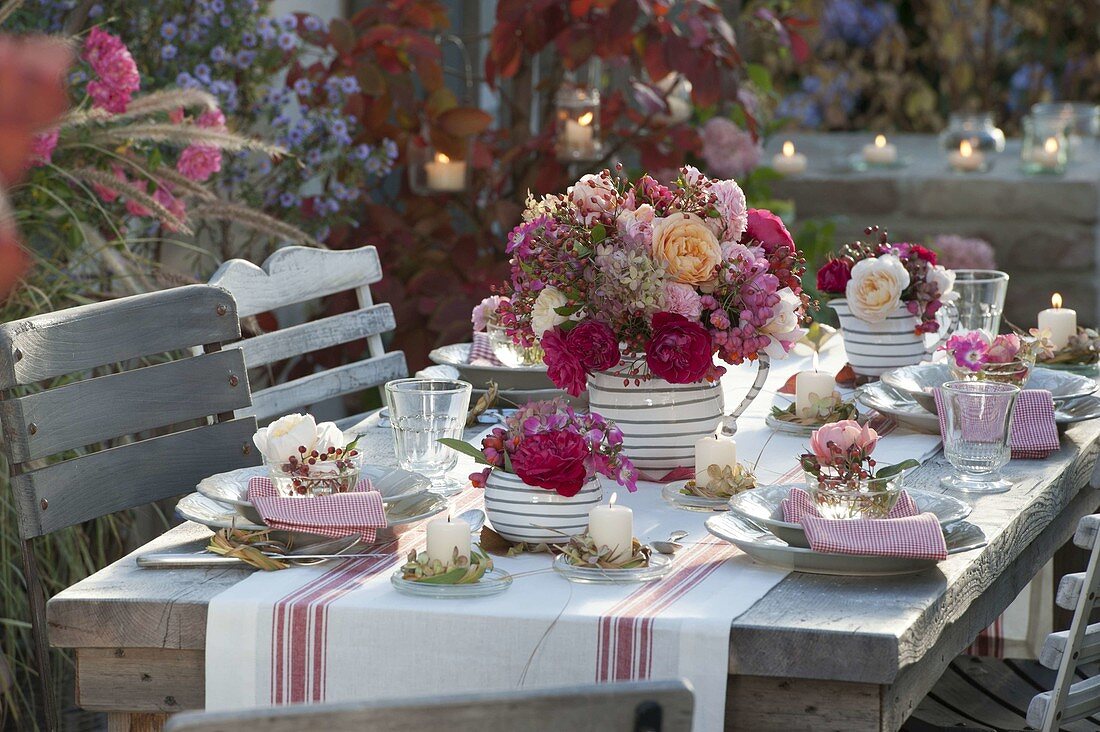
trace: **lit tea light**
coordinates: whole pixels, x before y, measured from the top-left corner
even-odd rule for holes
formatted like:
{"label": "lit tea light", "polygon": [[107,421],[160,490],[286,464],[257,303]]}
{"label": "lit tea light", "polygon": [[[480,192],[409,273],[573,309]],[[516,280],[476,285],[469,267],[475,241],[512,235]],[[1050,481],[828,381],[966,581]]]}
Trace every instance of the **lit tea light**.
{"label": "lit tea light", "polygon": [[959,171],[970,172],[981,170],[984,166],[984,155],[981,150],[974,150],[972,143],[968,140],[961,140],[958,151],[952,151],[949,155],[949,162],[952,168]]}
{"label": "lit tea light", "polygon": [[1042,148],[1032,148],[1030,157],[1031,162],[1043,168],[1058,168],[1061,162],[1060,157],[1061,147],[1056,137],[1048,137],[1044,142]]}
{"label": "lit tea light", "polygon": [[865,145],[862,152],[865,163],[876,165],[887,165],[894,164],[897,159],[897,151],[896,146],[888,142],[884,135],[880,134],[876,136],[872,145]]}
{"label": "lit tea light", "polygon": [[1069,338],[1075,335],[1077,331],[1077,314],[1075,310],[1062,307],[1063,301],[1062,296],[1058,293],[1054,293],[1051,299],[1052,307],[1038,312],[1037,323],[1039,331],[1049,331],[1051,340],[1055,349],[1062,349],[1067,345]]}
{"label": "lit tea light", "polygon": [[450,192],[461,191],[465,189],[466,165],[465,161],[453,161],[446,155],[442,153],[437,153],[434,161],[425,164],[428,187],[433,190]]}
{"label": "lit tea light", "polygon": [[774,156],[772,162],[772,168],[779,173],[785,175],[796,175],[805,171],[807,167],[807,160],[806,156],[800,153],[796,152],[795,147],[792,141],[788,140],[782,144],[782,152]]}

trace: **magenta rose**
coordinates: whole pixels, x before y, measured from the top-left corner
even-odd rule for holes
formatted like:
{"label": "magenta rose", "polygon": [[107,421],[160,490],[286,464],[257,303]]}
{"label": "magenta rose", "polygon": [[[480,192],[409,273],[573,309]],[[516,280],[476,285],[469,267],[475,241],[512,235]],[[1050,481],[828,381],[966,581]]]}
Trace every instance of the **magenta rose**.
{"label": "magenta rose", "polygon": [[692,383],[702,380],[709,372],[713,362],[713,348],[710,334],[700,323],[674,313],[660,312],[655,315],[652,322],[653,335],[646,346],[646,363],[653,374],[671,383]]}
{"label": "magenta rose", "polygon": [[616,366],[620,360],[618,340],[608,325],[599,321],[587,320],[574,327],[565,337],[566,346],[579,361],[587,372],[606,370]]}
{"label": "magenta rose", "polygon": [[817,289],[823,293],[839,294],[844,293],[848,282],[851,278],[851,267],[845,259],[831,259],[820,268],[817,274]]}
{"label": "magenta rose", "polygon": [[914,244],[910,246],[910,254],[915,256],[931,265],[937,265],[937,256],[935,252],[921,245]]}
{"label": "magenta rose", "polygon": [[748,213],[748,222],[745,234],[742,238],[742,243],[752,240],[758,241],[769,255],[781,246],[785,246],[794,251],[795,247],[793,238],[779,217],[770,211],[759,209],[750,209]]}
{"label": "magenta rose", "polygon": [[585,483],[587,476],[585,462],[590,452],[582,435],[567,431],[555,431],[535,434],[523,438],[512,458],[512,465],[515,472],[525,483],[554,491],[560,495],[567,497],[575,496]]}
{"label": "magenta rose", "polygon": [[548,376],[554,384],[576,398],[586,389],[587,375],[584,365],[567,344],[567,336],[558,327],[545,332],[542,337],[541,342],[544,352],[544,361],[548,367]]}

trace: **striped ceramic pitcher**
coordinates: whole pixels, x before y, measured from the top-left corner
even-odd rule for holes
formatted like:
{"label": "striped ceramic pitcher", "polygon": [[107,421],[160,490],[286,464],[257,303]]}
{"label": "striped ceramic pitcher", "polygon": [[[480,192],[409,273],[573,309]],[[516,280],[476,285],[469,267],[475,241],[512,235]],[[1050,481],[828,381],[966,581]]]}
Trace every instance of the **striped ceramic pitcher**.
{"label": "striped ceramic pitcher", "polygon": [[849,363],[857,375],[877,378],[883,373],[893,368],[920,363],[928,357],[952,331],[954,326],[953,308],[944,308],[943,312],[948,316],[948,322],[940,325],[939,338],[930,343],[914,332],[919,320],[902,305],[881,322],[872,323],[859,319],[851,311],[845,298],[829,300],[828,305],[836,311],[840,321],[843,340]]}
{"label": "striped ceramic pitcher", "polygon": [[624,452],[639,470],[652,474],[663,474],[675,468],[694,466],[694,445],[700,437],[714,433],[723,415],[724,400],[719,383],[698,382],[690,384],[673,384],[659,378],[650,378],[637,385],[625,385],[623,376],[605,372],[591,374],[588,380],[590,409],[615,423],[622,430],[624,437]]}
{"label": "striped ceramic pitcher", "polygon": [[506,539],[515,542],[559,544],[567,542],[571,536],[586,533],[589,513],[602,499],[602,490],[598,477],[588,481],[575,496],[565,497],[551,490],[526,484],[519,476],[499,470],[492,470],[486,481],[484,496],[486,515],[494,530]]}

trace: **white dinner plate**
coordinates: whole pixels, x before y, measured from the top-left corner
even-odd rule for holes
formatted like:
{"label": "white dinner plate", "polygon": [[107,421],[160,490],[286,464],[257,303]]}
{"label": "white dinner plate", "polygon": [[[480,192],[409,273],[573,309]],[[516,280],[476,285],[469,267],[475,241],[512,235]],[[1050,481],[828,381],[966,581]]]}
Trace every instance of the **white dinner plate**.
{"label": "white dinner plate", "polygon": [[[727,513],[706,519],[705,526],[711,534],[735,545],[756,561],[789,570],[817,574],[855,576],[883,576],[914,573],[935,567],[937,560],[893,557],[822,553],[805,548],[791,547],[763,527],[756,525],[733,513]],[[957,522],[944,529],[948,555],[979,548],[988,542],[981,528],[967,522]]]}
{"label": "white dinner plate", "polygon": [[475,389],[484,389],[489,381],[495,382],[500,391],[523,391],[556,390],[555,386],[548,376],[546,364],[514,367],[485,365],[477,365],[468,363],[470,343],[459,343],[439,347],[429,352],[429,359],[434,363],[453,367],[458,370],[461,378],[473,384]]}
{"label": "white dinner plate", "polygon": [[[948,364],[940,362],[918,364],[891,369],[882,374],[881,380],[888,387],[909,396],[931,413],[936,414],[933,389],[955,379]],[[1036,367],[1032,371],[1024,387],[1031,389],[1044,389],[1050,391],[1056,406],[1068,401],[1093,394],[1099,385],[1095,379],[1064,371]]]}
{"label": "white dinner plate", "polygon": [[[796,547],[809,548],[802,525],[783,521],[782,502],[793,485],[761,486],[734,496],[728,502],[729,511],[763,526],[789,545]],[[941,525],[946,526],[965,519],[973,509],[970,505],[950,495],[911,489],[905,489],[920,511],[934,513]]]}

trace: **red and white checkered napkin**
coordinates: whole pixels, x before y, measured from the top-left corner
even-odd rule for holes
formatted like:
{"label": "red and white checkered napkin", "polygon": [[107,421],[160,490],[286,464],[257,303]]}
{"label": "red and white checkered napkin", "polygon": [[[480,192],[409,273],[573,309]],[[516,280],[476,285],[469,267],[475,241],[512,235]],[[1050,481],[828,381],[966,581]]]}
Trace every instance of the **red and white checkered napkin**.
{"label": "red and white checkered napkin", "polygon": [[886,519],[866,519],[844,520],[821,518],[808,493],[798,488],[792,488],[782,505],[785,521],[802,523],[811,548],[817,552],[933,559],[938,561],[946,558],[947,554],[945,539],[937,517],[931,513],[920,513],[913,499],[903,491]]}
{"label": "red and white checkered napkin", "polygon": [[503,366],[504,364],[498,359],[493,350],[488,334],[483,332],[473,332],[472,344],[469,353],[468,363],[475,365]]}
{"label": "red and white checkered napkin", "polygon": [[381,494],[371,488],[369,480],[361,480],[351,492],[311,497],[290,497],[280,496],[269,478],[258,476],[250,479],[248,485],[248,497],[268,526],[277,529],[303,532],[338,538],[358,534],[367,542],[375,541],[376,529],[388,526]]}
{"label": "red and white checkered napkin", "polygon": [[[1061,447],[1056,423],[1054,406],[1051,392],[1047,390],[1025,389],[1017,397],[1012,418],[1010,439],[1011,447],[1011,458],[1016,459],[1044,459]],[[945,411],[942,407],[942,390],[938,388],[934,392],[940,424],[941,437],[946,430]]]}

